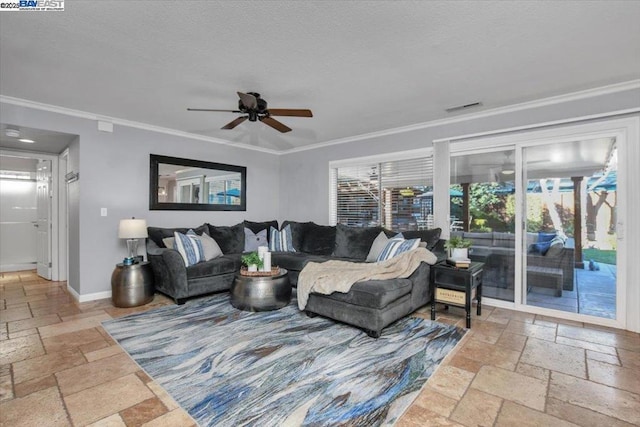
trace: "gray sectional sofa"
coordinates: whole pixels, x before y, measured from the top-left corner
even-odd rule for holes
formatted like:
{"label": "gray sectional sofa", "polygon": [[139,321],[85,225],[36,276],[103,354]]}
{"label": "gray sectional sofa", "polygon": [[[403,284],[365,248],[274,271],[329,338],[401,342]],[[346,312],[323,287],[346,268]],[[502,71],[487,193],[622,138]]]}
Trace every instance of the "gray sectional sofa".
{"label": "gray sectional sofa", "polygon": [[[206,233],[218,243],[224,255],[186,268],[180,253],[164,246],[163,238],[172,237],[175,230],[185,234],[189,228],[168,228],[148,227],[147,252],[154,273],[156,290],[168,295],[179,304],[192,297],[229,290],[236,274],[240,270],[245,241],[244,227],[256,233],[270,227],[278,228],[277,221],[259,222],[245,222],[232,226],[217,226],[206,224],[192,229],[198,234]],[[410,278],[362,282],[355,284],[347,295],[336,292],[330,295],[311,294],[305,311],[311,316],[322,315],[363,329],[373,337],[379,336],[383,328],[431,301],[429,281],[431,267],[423,262]],[[323,262],[329,260],[341,260],[357,262],[365,262],[373,241],[383,230],[389,238],[397,233],[378,227],[323,226],[310,222],[284,221],[282,227],[290,226],[292,241],[295,252],[272,252],[272,264],[287,269],[292,286],[296,287],[299,273],[308,262]],[[440,259],[445,259],[443,241],[439,239],[440,229],[403,232],[404,238],[420,238],[432,252],[436,253]]]}

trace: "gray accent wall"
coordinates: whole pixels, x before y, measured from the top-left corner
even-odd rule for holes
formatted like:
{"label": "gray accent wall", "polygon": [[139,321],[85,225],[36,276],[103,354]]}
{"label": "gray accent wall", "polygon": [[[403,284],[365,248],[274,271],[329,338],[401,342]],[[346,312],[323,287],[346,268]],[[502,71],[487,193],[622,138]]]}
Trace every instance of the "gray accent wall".
{"label": "gray accent wall", "polygon": [[[97,131],[97,121],[58,113],[1,103],[0,114],[5,121],[16,125],[79,135],[78,142],[70,145],[70,159],[81,178],[69,187],[69,235],[69,283],[85,300],[111,291],[110,278],[115,265],[126,256],[126,243],[117,237],[119,220],[133,216],[146,219],[150,226],[198,226],[206,222],[219,225],[232,225],[245,220],[272,220],[279,215],[279,156],[267,153],[124,126],[114,125],[113,134]],[[247,167],[247,212],[174,211],[149,211],[149,157],[150,153],[238,165]],[[101,208],[107,208],[107,217],[99,216]]]}
{"label": "gray accent wall", "polygon": [[640,88],[606,95],[560,103],[447,124],[406,132],[365,139],[282,155],[280,167],[280,219],[311,220],[321,224],[327,224],[329,219],[329,161],[338,160],[431,147],[434,140],[511,128],[587,116],[640,107]]}

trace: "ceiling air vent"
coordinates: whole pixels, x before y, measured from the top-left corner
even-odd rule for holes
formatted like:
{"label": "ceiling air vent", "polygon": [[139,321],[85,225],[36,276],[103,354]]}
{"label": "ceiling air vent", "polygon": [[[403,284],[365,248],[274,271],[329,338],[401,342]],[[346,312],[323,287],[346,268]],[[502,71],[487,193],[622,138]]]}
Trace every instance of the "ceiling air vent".
{"label": "ceiling air vent", "polygon": [[482,106],[482,102],[473,102],[475,103],[471,103],[459,106],[451,107],[444,110],[448,113],[450,113],[467,109]]}

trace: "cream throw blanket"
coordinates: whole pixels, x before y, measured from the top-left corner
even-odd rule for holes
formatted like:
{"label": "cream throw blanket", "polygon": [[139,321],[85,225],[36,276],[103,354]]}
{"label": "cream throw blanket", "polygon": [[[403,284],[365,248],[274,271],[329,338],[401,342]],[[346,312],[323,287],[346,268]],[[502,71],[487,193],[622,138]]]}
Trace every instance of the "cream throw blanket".
{"label": "cream throw blanket", "polygon": [[396,256],[388,260],[375,263],[357,263],[344,261],[332,260],[322,263],[309,262],[300,273],[297,285],[297,296],[299,309],[304,310],[311,292],[327,295],[336,292],[348,293],[355,282],[371,280],[382,280],[408,277],[417,269],[422,261],[432,265],[436,263],[437,257],[425,248],[417,248]]}

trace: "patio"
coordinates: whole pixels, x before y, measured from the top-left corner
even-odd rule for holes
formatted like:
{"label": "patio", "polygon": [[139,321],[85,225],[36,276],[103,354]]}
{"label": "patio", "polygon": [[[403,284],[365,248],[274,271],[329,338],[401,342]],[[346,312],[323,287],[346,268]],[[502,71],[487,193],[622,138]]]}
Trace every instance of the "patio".
{"label": "patio", "polygon": [[[588,270],[588,262],[584,268],[576,268],[576,286],[574,291],[563,291],[561,297],[556,297],[554,288],[531,287],[527,296],[528,305],[612,319],[616,317],[616,279],[617,269],[615,265],[598,263],[599,270],[595,271]],[[507,289],[488,286],[483,292],[483,296],[509,301],[513,301],[514,297],[513,289]]]}

